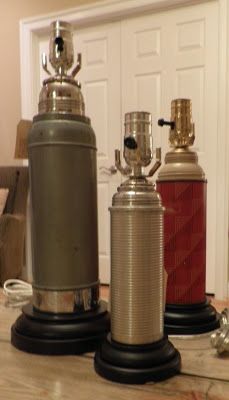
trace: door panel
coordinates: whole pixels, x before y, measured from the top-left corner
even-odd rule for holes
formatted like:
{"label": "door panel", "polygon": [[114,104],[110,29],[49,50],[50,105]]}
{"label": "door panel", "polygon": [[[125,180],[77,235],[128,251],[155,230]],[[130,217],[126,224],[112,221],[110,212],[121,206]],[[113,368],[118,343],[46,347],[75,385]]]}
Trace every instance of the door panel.
{"label": "door panel", "polygon": [[98,176],[98,195],[99,239],[99,255],[100,277],[102,283],[109,283],[110,279],[110,217],[108,209],[111,204],[112,195],[121,181],[121,177],[118,173],[114,175],[110,174],[106,169],[114,165],[114,149],[120,147],[121,135],[120,92],[120,23],[115,23],[102,26],[80,30],[75,32],[74,39],[74,49],[82,54],[82,68],[79,74],[79,79],[82,85],[82,91],[84,96],[86,109],[86,114],[91,118],[91,122],[96,134],[98,151],[97,154]]}

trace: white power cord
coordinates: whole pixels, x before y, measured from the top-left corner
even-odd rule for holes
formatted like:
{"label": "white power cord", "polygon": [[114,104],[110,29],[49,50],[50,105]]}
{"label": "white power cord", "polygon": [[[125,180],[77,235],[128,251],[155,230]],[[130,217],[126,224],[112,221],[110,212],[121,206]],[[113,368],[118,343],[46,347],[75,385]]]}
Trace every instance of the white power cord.
{"label": "white power cord", "polygon": [[19,307],[25,304],[29,301],[32,296],[32,285],[24,281],[17,279],[9,279],[4,282],[3,291],[3,292],[7,299],[7,305],[13,307]]}

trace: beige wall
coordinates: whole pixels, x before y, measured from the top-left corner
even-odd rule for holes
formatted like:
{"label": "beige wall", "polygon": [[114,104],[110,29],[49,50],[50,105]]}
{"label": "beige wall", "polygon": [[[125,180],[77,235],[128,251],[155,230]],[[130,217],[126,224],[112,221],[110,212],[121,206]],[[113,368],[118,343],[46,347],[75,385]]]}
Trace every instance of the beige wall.
{"label": "beige wall", "polygon": [[19,21],[22,19],[74,7],[96,1],[97,0],[0,0],[0,15],[1,19],[0,30],[0,47],[1,51],[0,60],[0,165],[18,164],[20,160],[14,160],[14,153],[16,133],[16,127],[21,115],[20,90],[20,64]]}

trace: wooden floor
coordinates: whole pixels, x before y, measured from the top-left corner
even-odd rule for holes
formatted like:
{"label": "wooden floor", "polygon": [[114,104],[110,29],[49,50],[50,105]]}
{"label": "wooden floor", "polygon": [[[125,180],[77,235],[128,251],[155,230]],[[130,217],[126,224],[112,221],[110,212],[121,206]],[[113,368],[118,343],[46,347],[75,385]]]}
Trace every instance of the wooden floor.
{"label": "wooden floor", "polygon": [[[123,385],[112,383],[101,378],[94,372],[93,363],[93,354],[87,354],[83,356],[42,356],[26,354],[14,348],[10,343],[10,327],[21,311],[5,307],[2,294],[0,294],[0,383],[0,400],[97,400],[202,400],[229,400],[229,357],[219,358],[209,344],[209,337],[205,336],[191,341],[179,339],[172,339],[181,352],[182,358],[182,374],[160,383],[141,385]],[[224,306],[229,305],[229,302],[220,303],[215,302],[216,306],[221,310]],[[107,297],[107,288],[102,290],[102,297]]]}

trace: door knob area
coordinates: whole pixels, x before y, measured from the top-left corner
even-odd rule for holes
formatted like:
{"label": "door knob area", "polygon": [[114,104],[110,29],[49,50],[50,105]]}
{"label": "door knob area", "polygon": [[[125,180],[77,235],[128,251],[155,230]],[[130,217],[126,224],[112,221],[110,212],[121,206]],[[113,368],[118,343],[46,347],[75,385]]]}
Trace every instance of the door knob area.
{"label": "door knob area", "polygon": [[117,169],[116,167],[112,165],[113,166],[108,167],[110,168],[103,166],[102,166],[98,169],[102,171],[101,172],[106,174],[109,175],[113,175],[117,173]]}

